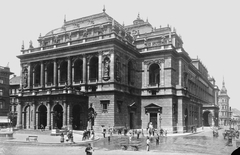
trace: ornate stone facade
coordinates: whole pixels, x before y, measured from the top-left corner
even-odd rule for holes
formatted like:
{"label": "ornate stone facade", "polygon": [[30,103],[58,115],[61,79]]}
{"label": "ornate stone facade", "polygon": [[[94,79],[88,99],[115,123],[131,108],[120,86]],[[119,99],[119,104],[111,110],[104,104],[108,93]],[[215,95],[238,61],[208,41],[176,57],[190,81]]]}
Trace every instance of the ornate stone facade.
{"label": "ornate stone facade", "polygon": [[[162,128],[166,129],[170,132],[181,132],[186,131],[193,126],[202,126],[202,104],[210,104],[215,96],[214,90],[214,85],[210,83],[207,76],[200,71],[192,64],[192,60],[184,50],[182,46],[182,39],[169,27],[153,29],[150,23],[144,21],[139,17],[134,21],[132,25],[124,26],[115,21],[115,20],[104,12],[103,13],[64,22],[64,26],[51,31],[44,36],[39,37],[39,47],[26,49],[21,49],[22,54],[17,57],[21,60],[22,70],[22,84],[19,99],[18,127],[29,128],[38,128],[42,124],[47,128],[61,128],[65,127],[77,129],[86,129],[88,124],[92,124],[95,130],[100,130],[104,127],[108,127],[140,129],[141,128],[145,129],[150,120],[155,128]],[[88,123],[88,116],[87,111],[91,104],[95,114],[94,122]],[[192,73],[197,77],[193,81],[188,74]]]}

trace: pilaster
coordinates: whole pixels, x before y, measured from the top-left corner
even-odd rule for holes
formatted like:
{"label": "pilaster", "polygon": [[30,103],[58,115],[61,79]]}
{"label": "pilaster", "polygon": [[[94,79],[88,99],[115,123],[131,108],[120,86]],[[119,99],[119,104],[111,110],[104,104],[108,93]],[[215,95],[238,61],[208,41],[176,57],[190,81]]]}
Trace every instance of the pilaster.
{"label": "pilaster", "polygon": [[71,83],[71,57],[68,57],[68,84],[70,87]]}
{"label": "pilaster", "polygon": [[51,115],[50,102],[48,102],[46,103],[47,107],[47,124],[46,129],[49,129],[50,131],[51,127]]}
{"label": "pilaster", "polygon": [[22,107],[20,103],[19,102],[17,106],[18,106],[17,120],[17,128],[20,129],[22,128]]}
{"label": "pilaster", "polygon": [[45,84],[44,86],[44,65],[42,60],[41,62],[41,80],[40,78],[41,82],[41,88],[44,88]]}
{"label": "pilaster", "polygon": [[58,86],[57,85],[57,62],[55,58],[53,64],[54,62],[54,77],[53,81],[54,83],[54,87]]}

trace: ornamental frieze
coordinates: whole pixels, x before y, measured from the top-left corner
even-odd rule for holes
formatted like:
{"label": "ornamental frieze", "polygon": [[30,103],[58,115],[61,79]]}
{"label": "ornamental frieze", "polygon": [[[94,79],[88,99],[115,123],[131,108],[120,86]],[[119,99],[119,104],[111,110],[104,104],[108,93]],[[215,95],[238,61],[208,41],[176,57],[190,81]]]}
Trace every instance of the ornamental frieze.
{"label": "ornamental frieze", "polygon": [[145,66],[146,65],[149,65],[154,63],[159,64],[164,63],[166,61],[163,59],[156,59],[154,60],[148,60],[144,61]]}

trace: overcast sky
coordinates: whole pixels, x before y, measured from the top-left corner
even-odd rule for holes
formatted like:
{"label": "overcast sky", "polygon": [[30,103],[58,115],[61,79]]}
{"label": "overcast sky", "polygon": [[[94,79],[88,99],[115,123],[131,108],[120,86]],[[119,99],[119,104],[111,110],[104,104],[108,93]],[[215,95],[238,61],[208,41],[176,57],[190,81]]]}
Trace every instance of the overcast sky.
{"label": "overcast sky", "polygon": [[136,0],[82,0],[9,0],[0,0],[0,43],[1,47],[0,56],[0,66],[5,66],[9,63],[10,70],[20,76],[20,60],[15,56],[19,55],[22,43],[24,41],[25,48],[29,48],[29,41],[32,40],[34,48],[38,46],[37,40],[40,34],[44,35],[54,29],[62,26],[66,14],[66,19],[70,20],[102,12],[103,6],[105,4],[106,13],[122,24],[129,25],[136,19],[139,12],[141,18],[150,22],[153,27],[165,26],[169,25],[176,28],[177,33],[181,35],[184,43],[183,47],[189,54],[191,58],[199,58],[207,68],[210,75],[214,77],[219,88],[222,88],[223,76],[230,100],[230,106],[240,110],[240,104],[238,100],[238,93],[237,88],[240,88],[240,78],[238,61],[240,61],[238,56],[239,48],[240,25],[239,18],[240,12],[238,0],[177,0],[148,0],[146,1]]}

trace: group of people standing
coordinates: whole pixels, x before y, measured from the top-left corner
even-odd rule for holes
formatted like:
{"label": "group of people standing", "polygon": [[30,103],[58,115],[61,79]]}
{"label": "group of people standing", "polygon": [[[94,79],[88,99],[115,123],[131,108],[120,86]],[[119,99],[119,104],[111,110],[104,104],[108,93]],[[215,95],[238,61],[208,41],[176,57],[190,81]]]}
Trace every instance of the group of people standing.
{"label": "group of people standing", "polygon": [[[66,135],[67,137],[66,141],[68,142],[68,141],[72,143],[74,143],[73,138],[73,131],[71,130],[69,130]],[[60,137],[60,142],[63,143],[64,143],[64,134],[65,133],[61,132]]]}

